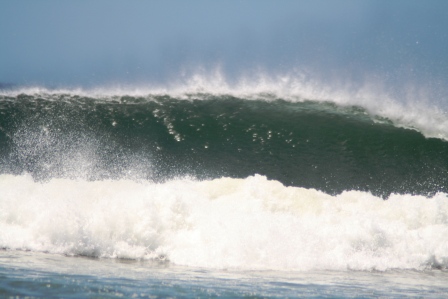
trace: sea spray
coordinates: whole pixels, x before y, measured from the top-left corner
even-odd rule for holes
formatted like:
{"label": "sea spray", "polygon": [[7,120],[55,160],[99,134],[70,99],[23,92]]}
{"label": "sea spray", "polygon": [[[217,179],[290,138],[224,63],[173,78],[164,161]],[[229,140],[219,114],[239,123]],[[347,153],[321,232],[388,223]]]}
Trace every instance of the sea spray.
{"label": "sea spray", "polygon": [[249,100],[270,100],[281,99],[291,102],[315,101],[320,102],[330,102],[343,107],[360,107],[372,117],[386,118],[397,126],[417,130],[429,138],[437,138],[448,140],[448,122],[446,100],[448,93],[442,82],[432,82],[425,84],[418,82],[389,85],[386,78],[381,79],[376,76],[367,76],[357,83],[338,77],[331,80],[318,80],[305,72],[296,70],[272,74],[262,69],[231,79],[223,73],[222,69],[218,66],[207,71],[201,68],[162,84],[149,83],[145,84],[111,84],[87,88],[78,87],[56,88],[51,89],[41,86],[16,87],[11,89],[0,90],[0,100],[26,95],[58,102],[62,97],[68,100],[73,97],[78,98],[88,98],[107,102],[127,97],[151,100],[155,97],[168,96],[178,99],[190,100],[229,96]]}
{"label": "sea spray", "polygon": [[[392,193],[431,195],[441,192],[448,192],[448,143],[442,139],[427,138],[418,131],[399,127],[389,118],[371,115],[365,108],[311,100],[292,101],[267,94],[252,94],[252,98],[244,98],[227,95],[205,94],[191,94],[179,98],[167,95],[126,96],[122,95],[92,98],[75,94],[56,93],[4,96],[0,103],[0,173],[18,175],[27,172],[37,180],[44,181],[54,178],[82,178],[90,180],[121,179],[144,180],[163,182],[181,176],[190,176],[200,179],[210,179],[223,177],[244,178],[256,174],[260,174],[289,186],[314,188],[333,195],[350,190],[366,191],[386,198]],[[405,111],[402,118],[418,115],[411,111]],[[427,117],[423,112],[419,120],[426,123]]]}

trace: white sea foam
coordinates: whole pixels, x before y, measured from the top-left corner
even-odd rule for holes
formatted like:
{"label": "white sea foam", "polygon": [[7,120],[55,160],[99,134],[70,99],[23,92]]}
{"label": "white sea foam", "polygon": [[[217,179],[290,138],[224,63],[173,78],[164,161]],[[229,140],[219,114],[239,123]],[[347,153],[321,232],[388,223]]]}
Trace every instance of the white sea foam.
{"label": "white sea foam", "polygon": [[112,258],[147,259],[167,259],[174,264],[218,268],[291,270],[330,269],[382,270],[391,269],[420,269],[428,267],[448,267],[448,195],[441,193],[431,197],[404,195],[393,195],[386,201],[365,192],[349,191],[334,197],[312,189],[287,187],[258,175],[244,179],[223,178],[209,181],[180,179],[160,184],[125,180],[111,181],[94,181],[54,179],[46,183],[34,182],[30,176],[0,175],[0,247],[4,248]]}

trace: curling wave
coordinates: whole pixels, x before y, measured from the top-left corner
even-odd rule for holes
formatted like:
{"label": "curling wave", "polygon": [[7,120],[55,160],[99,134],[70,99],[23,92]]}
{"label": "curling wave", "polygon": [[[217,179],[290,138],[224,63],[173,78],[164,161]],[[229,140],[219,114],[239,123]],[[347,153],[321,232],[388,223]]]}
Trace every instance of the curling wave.
{"label": "curling wave", "polygon": [[442,139],[426,138],[417,131],[398,127],[388,118],[371,115],[366,109],[359,106],[338,105],[334,103],[305,100],[294,102],[266,94],[259,98],[243,98],[227,95],[203,94],[191,94],[178,98],[166,95],[89,97],[73,94],[24,94],[4,96],[0,102],[0,173],[19,174],[28,173],[38,180],[44,181],[53,178],[80,178],[95,180],[128,178],[161,182],[185,175],[203,179],[226,177],[243,178],[256,174],[261,174],[290,186],[314,188],[334,195],[346,190],[361,190],[385,197],[392,193],[425,195],[448,191],[448,143]]}

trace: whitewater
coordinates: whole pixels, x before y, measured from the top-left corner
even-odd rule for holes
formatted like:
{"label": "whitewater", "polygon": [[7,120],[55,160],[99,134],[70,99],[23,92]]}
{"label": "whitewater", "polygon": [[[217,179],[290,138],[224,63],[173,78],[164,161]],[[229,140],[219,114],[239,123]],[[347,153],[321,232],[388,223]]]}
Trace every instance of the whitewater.
{"label": "whitewater", "polygon": [[448,199],[446,194],[438,194],[432,197],[404,195],[394,195],[385,200],[364,192],[348,191],[336,196],[331,196],[317,190],[283,186],[281,183],[258,176],[241,179],[224,178],[208,181],[181,179],[161,184],[125,180],[92,182],[81,180],[55,179],[45,183],[37,183],[29,176],[1,175],[0,182],[1,236],[0,243],[3,248],[105,258],[165,260],[177,265],[223,269],[266,270],[373,270],[446,268],[448,264]]}
{"label": "whitewater", "polygon": [[142,1],[5,1],[0,2],[0,298],[17,299],[58,298],[388,298],[448,298],[448,34],[448,2],[434,0],[424,1],[348,0],[330,1]]}
{"label": "whitewater", "polygon": [[145,298],[150,293],[158,297],[314,297],[318,298],[335,297],[424,296],[430,298],[443,298],[448,292],[446,285],[448,262],[448,119],[444,106],[428,99],[424,92],[415,92],[406,101],[379,88],[335,89],[302,78],[261,76],[258,80],[226,81],[219,73],[212,76],[194,76],[182,84],[158,87],[113,86],[109,87],[52,89],[43,87],[5,88],[0,96],[0,294],[17,294],[16,283],[22,283],[41,291],[19,293],[23,296],[87,296],[93,292],[107,298],[130,297]]}

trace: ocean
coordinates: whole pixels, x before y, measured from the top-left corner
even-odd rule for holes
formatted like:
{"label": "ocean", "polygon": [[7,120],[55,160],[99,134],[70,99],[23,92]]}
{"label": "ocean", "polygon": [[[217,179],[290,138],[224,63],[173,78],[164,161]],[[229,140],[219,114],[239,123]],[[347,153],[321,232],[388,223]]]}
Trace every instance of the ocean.
{"label": "ocean", "polygon": [[400,101],[388,94],[324,92],[318,87],[307,89],[300,85],[299,92],[278,83],[275,89],[244,84],[233,88],[219,83],[211,87],[141,88],[106,87],[87,89],[52,89],[40,87],[6,87],[0,94],[0,298],[196,298],[200,297],[287,298],[301,297],[314,298],[446,298],[448,294],[448,120],[446,110],[427,101]]}

